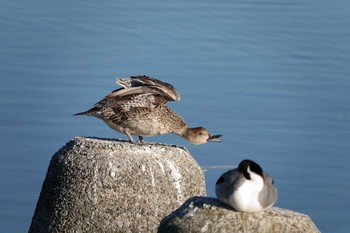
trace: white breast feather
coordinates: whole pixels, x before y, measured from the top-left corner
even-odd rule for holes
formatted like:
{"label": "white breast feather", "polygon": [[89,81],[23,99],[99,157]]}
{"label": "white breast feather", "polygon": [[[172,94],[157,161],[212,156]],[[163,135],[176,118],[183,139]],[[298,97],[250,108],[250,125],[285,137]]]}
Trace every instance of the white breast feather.
{"label": "white breast feather", "polygon": [[244,212],[254,212],[261,211],[263,207],[259,204],[258,197],[260,192],[263,188],[263,181],[262,177],[250,171],[249,167],[248,170],[249,174],[250,172],[251,179],[249,180],[245,180],[245,181],[230,197],[230,201],[232,205],[236,210]]}

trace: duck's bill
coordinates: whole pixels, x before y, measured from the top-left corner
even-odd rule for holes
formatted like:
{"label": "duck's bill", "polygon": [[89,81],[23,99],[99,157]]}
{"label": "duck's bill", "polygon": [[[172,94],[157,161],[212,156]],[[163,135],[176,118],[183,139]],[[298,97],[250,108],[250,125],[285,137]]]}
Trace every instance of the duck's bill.
{"label": "duck's bill", "polygon": [[208,137],[207,142],[221,142],[219,138],[224,135],[209,135],[209,139]]}

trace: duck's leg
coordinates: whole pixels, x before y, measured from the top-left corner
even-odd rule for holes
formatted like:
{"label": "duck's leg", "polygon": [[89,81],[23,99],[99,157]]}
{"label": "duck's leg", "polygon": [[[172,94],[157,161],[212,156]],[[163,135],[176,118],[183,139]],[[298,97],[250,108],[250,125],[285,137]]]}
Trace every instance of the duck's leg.
{"label": "duck's leg", "polygon": [[130,143],[134,143],[133,139],[129,131],[130,130],[125,130],[125,134],[126,134]]}
{"label": "duck's leg", "polygon": [[142,135],[141,137],[139,134],[138,138],[139,136],[139,141],[140,143],[144,143],[144,139]]}

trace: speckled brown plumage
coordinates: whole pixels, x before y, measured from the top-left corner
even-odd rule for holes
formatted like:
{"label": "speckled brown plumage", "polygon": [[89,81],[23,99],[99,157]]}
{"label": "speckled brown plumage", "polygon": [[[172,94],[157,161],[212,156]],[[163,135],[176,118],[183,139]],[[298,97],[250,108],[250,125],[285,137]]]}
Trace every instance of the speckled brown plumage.
{"label": "speckled brown plumage", "polygon": [[167,106],[167,101],[176,101],[180,100],[180,95],[172,85],[150,77],[144,76],[133,76],[130,78],[123,78],[116,80],[123,88],[118,89],[109,94],[88,111],[76,114],[77,115],[84,115],[93,116],[103,120],[109,126],[113,129],[128,136],[129,142],[133,141],[131,135],[138,135],[142,142],[144,136],[153,136],[168,133],[174,133],[186,139],[195,144],[202,144],[208,141],[219,141],[220,135],[211,135],[204,127],[193,128],[189,128],[184,120]]}

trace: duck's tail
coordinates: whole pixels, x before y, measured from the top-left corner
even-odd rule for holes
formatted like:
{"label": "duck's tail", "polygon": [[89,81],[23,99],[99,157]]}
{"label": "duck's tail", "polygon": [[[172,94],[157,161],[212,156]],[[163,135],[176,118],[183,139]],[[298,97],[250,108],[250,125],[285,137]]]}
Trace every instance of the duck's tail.
{"label": "duck's tail", "polygon": [[93,116],[97,117],[101,115],[101,108],[97,106],[96,106],[92,108],[87,111],[82,112],[74,114],[75,115],[80,115]]}

